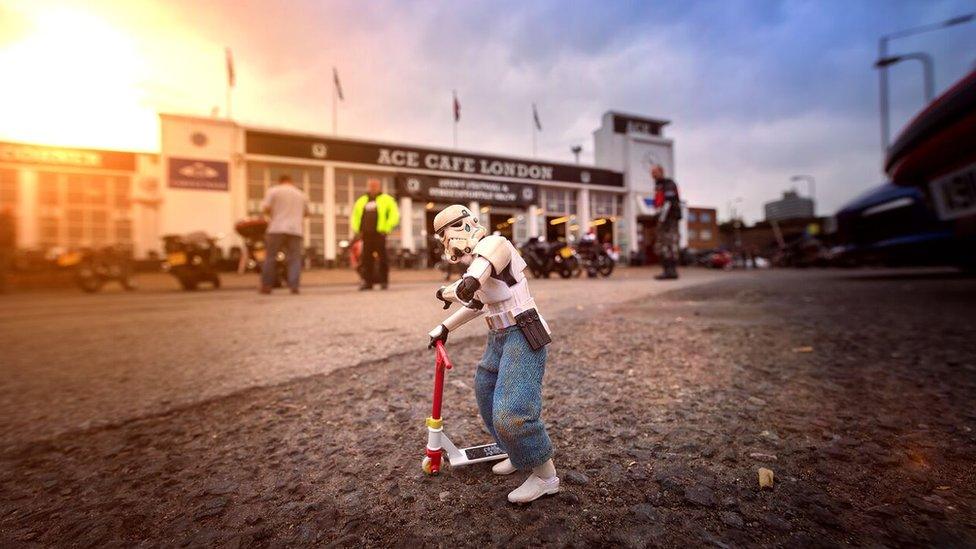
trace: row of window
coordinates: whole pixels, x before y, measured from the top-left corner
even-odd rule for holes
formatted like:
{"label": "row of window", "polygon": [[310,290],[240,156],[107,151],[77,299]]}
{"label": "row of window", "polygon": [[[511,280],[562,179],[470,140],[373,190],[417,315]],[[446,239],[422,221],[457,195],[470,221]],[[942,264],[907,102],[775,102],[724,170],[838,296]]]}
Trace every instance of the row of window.
{"label": "row of window", "polygon": [[[123,176],[39,171],[37,190],[39,244],[44,247],[67,246],[100,246],[119,243],[131,243],[133,238],[131,215],[132,178]],[[311,214],[319,214],[306,220],[307,245],[324,253],[325,234],[324,211],[324,168],[313,166],[250,162],[247,167],[247,208],[250,215],[258,215],[266,190],[285,174],[309,196]],[[393,194],[395,185],[392,174],[337,169],[334,193],[336,209],[334,238],[337,244],[352,237],[350,218],[354,201],[365,193],[368,179],[379,179],[384,191]],[[546,234],[577,238],[588,230],[576,223],[578,204],[575,189],[540,189],[540,207],[538,225]],[[613,193],[590,191],[590,217],[595,220],[622,216],[623,196]],[[491,215],[486,207],[484,213],[509,226],[515,239],[522,242],[528,235],[528,212],[500,207]],[[12,206],[17,209],[19,187],[17,170],[0,169],[0,207]],[[413,212],[414,241],[421,247],[425,246],[431,206],[417,205]],[[397,230],[390,238],[392,246],[400,246],[400,236]]]}
{"label": "row of window", "polygon": [[712,216],[711,212],[704,212],[688,211],[688,222],[694,223],[695,222],[708,223],[712,223]]}
{"label": "row of window", "polygon": [[688,240],[694,240],[709,241],[712,239],[713,235],[712,231],[707,229],[703,229],[699,231],[692,229],[688,229]]}
{"label": "row of window", "polygon": [[98,247],[115,244],[131,244],[133,235],[132,223],[130,216],[132,181],[130,177],[42,171],[38,173],[38,217],[39,245],[44,248],[64,246],[69,247]]}
{"label": "row of window", "polygon": [[[324,213],[323,167],[262,163],[248,163],[248,210],[254,214],[260,213],[260,204],[266,190],[283,174],[288,174],[296,184],[308,194],[312,213]],[[394,176],[388,173],[341,169],[335,171],[335,233],[334,238],[337,246],[353,237],[350,221],[353,206],[357,198],[365,193],[368,179],[379,179],[384,192],[393,194],[395,190]],[[547,188],[540,191],[540,203],[542,210],[539,214],[538,225],[547,233],[558,232],[560,237],[579,237],[586,231],[574,222],[578,212],[577,191],[570,189],[557,189]],[[623,216],[623,198],[620,194],[591,191],[591,219]],[[413,240],[420,247],[426,247],[428,214],[434,207],[417,206],[412,213]],[[505,220],[511,219],[511,236],[520,241],[527,238],[527,213],[505,208],[495,208],[495,216],[505,212]],[[325,240],[324,223],[313,218],[307,221],[308,245],[321,250]],[[389,245],[396,247],[400,245],[401,233],[395,230],[389,239]],[[568,221],[549,227],[549,222],[563,216],[570,217]],[[492,209],[485,206],[483,213],[488,216]],[[407,212],[400,212],[402,218]]]}
{"label": "row of window", "polygon": [[0,172],[0,207],[15,207],[18,199],[18,176],[16,170],[2,169]]}

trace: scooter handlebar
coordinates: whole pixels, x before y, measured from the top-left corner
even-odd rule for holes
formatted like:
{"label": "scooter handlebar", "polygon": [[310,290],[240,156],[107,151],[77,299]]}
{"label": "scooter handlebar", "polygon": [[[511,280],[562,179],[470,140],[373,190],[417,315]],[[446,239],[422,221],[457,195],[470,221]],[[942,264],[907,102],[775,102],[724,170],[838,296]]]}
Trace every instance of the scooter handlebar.
{"label": "scooter handlebar", "polygon": [[446,352],[444,345],[442,341],[438,340],[436,343],[435,351],[437,363],[444,366],[447,369],[452,369],[452,364]]}

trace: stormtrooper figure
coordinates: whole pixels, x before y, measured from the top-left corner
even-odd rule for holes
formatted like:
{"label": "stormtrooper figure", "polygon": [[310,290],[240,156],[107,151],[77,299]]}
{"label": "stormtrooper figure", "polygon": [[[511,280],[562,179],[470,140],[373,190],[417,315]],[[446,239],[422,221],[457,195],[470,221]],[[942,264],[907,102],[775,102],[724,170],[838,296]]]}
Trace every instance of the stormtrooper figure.
{"label": "stormtrooper figure", "polygon": [[559,482],[552,459],[552,444],[540,417],[542,408],[541,393],[547,354],[547,344],[551,342],[549,326],[539,314],[523,273],[526,264],[512,244],[503,236],[489,235],[470,208],[460,205],[452,205],[439,212],[434,220],[434,230],[443,243],[448,260],[455,264],[470,255],[471,262],[459,281],[437,290],[436,297],[444,302],[445,310],[454,302],[463,305],[429,333],[431,347],[438,341],[446,342],[448,334],[474,318],[484,316],[490,330],[487,345],[475,375],[475,393],[481,417],[497,444],[510,456],[491,468],[495,474],[506,475],[518,470],[530,473],[524,483],[507,496],[512,503],[528,503],[542,496],[559,492]]}

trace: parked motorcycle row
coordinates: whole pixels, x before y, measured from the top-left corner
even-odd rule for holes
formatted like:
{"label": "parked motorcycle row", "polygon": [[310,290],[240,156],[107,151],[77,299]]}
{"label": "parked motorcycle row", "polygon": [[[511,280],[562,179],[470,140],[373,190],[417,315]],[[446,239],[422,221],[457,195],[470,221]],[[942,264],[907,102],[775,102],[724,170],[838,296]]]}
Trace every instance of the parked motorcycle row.
{"label": "parked motorcycle row", "polygon": [[[221,284],[219,274],[222,258],[217,243],[219,239],[202,232],[194,232],[183,235],[168,235],[163,237],[166,259],[162,265],[162,269],[172,274],[184,290],[196,290],[202,282],[209,284],[214,288],[219,288]],[[266,251],[264,239],[268,224],[264,217],[248,217],[235,224],[235,230],[242,237],[245,247],[245,254],[237,256],[238,270],[242,272],[261,272],[266,258]],[[276,287],[281,287],[286,275],[285,252],[278,252],[276,259]]]}
{"label": "parked motorcycle row", "polygon": [[[161,264],[161,269],[173,275],[184,290],[190,291],[198,289],[202,283],[217,289],[221,286],[219,271],[229,267],[217,243],[221,239],[201,231],[191,233],[166,235],[162,237],[165,257]],[[80,288],[88,292],[98,291],[107,281],[118,280],[125,289],[133,289],[131,255],[108,248],[98,251],[87,249],[66,251],[58,256],[57,263],[61,268],[76,270],[75,279]],[[238,270],[242,272],[261,272],[266,256],[264,239],[268,223],[263,217],[244,218],[234,226],[245,243],[245,254],[232,255],[230,261],[238,264]],[[279,252],[276,257],[277,277],[276,286],[280,287],[285,277],[286,266],[284,252]]]}
{"label": "parked motorcycle row", "polygon": [[564,242],[548,242],[540,237],[529,239],[520,249],[521,254],[533,276],[537,278],[548,278],[553,273],[558,273],[561,278],[578,277],[585,271],[588,277],[593,278],[599,276],[609,277],[613,272],[617,258],[614,249],[609,245],[602,244],[592,239],[583,239],[574,247]]}
{"label": "parked motorcycle row", "polygon": [[[619,255],[611,246],[586,237],[574,245],[563,242],[548,242],[542,237],[530,239],[519,249],[532,275],[537,278],[549,278],[554,272],[563,278],[579,277],[585,272],[588,277],[610,277]],[[167,235],[163,237],[164,256],[160,269],[174,276],[183,290],[192,291],[204,284],[219,289],[221,285],[219,272],[228,268],[218,245],[219,238],[200,231],[179,235]],[[98,292],[107,282],[118,282],[127,290],[134,289],[133,275],[135,271],[130,251],[111,247],[97,250],[86,248],[62,252],[56,256],[56,263],[60,269],[72,270],[77,286],[87,292]],[[267,220],[255,217],[243,219],[235,225],[235,229],[245,242],[244,253],[229,258],[238,265],[239,272],[260,272],[266,259],[264,239],[267,226]],[[421,263],[422,253],[400,253],[395,258],[395,264],[402,268],[413,268]],[[464,271],[464,265],[441,261],[435,267],[449,279]],[[279,252],[276,258],[277,286],[285,279],[286,267],[284,252]]]}
{"label": "parked motorcycle row", "polygon": [[71,271],[75,283],[79,288],[88,293],[98,292],[107,282],[118,282],[126,290],[136,289],[132,277],[133,270],[130,251],[117,247],[106,247],[99,249],[85,248],[63,251],[56,256],[55,262],[59,269]]}

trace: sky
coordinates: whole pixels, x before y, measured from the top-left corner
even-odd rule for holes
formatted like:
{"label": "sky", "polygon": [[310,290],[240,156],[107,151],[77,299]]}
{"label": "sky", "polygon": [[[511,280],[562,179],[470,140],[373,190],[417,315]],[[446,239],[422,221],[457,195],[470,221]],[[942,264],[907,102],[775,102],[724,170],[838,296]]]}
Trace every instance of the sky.
{"label": "sky", "polygon": [[[671,120],[664,133],[675,141],[676,179],[690,205],[717,207],[724,219],[732,206],[749,221],[762,218],[762,205],[794,186],[807,195],[807,184],[790,182],[792,174],[814,175],[819,214],[829,214],[866,189],[883,182],[878,106],[877,43],[883,34],[976,11],[976,2],[959,0],[570,2],[564,1],[242,1],[222,0],[116,1],[0,0],[0,140],[112,149],[159,151],[158,112],[209,115],[215,107],[226,114],[225,46],[233,51],[236,78],[231,115],[241,123],[317,133],[331,133],[332,66],[339,70],[345,98],[339,105],[338,135],[440,147],[452,146],[452,90],[456,90],[463,110],[458,132],[459,149],[516,156],[531,156],[533,102],[537,104],[544,131],[538,134],[538,158],[572,162],[571,145],[583,145],[582,162],[593,162],[593,134],[605,110],[619,110]],[[937,94],[976,66],[976,22],[891,42],[891,53],[929,52],[935,60]],[[924,104],[921,70],[917,63],[904,63],[891,68],[892,122],[896,133]]]}

